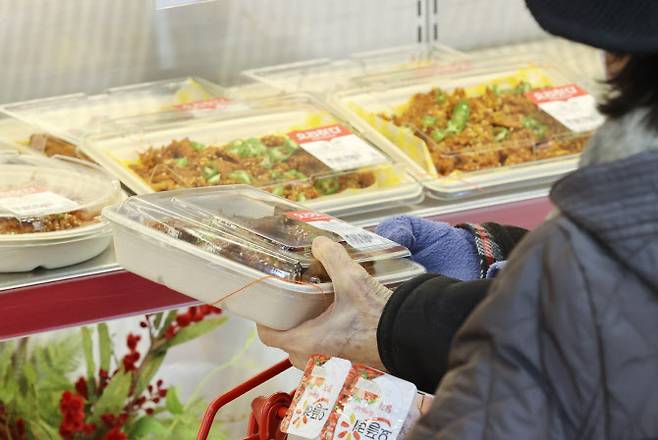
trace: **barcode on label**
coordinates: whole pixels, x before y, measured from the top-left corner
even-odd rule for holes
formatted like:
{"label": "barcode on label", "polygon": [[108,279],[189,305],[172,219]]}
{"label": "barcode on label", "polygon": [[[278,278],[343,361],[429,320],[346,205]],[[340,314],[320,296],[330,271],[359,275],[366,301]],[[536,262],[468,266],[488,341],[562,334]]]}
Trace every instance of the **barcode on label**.
{"label": "barcode on label", "polygon": [[365,232],[360,233],[353,233],[343,234],[343,238],[353,247],[358,248],[370,246],[374,243],[374,241],[371,235]]}

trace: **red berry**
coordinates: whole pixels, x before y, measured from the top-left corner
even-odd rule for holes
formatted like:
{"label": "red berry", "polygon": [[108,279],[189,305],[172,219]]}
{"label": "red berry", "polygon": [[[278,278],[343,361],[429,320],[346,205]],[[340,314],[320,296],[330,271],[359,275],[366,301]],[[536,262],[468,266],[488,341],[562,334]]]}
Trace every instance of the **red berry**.
{"label": "red berry", "polygon": [[145,410],[148,415],[153,415],[154,411],[153,408],[148,408]]}
{"label": "red berry", "polygon": [[129,333],[127,337],[127,345],[130,350],[133,351],[135,350],[139,341],[141,340],[141,336],[132,334],[133,333]]}
{"label": "red berry", "polygon": [[160,389],[158,393],[160,397],[166,397],[167,393],[167,389]]}
{"label": "red berry", "polygon": [[162,387],[163,383],[163,380],[162,379],[158,379],[156,383],[156,384],[158,388]]}
{"label": "red berry", "polygon": [[114,424],[116,420],[116,418],[113,414],[109,413],[106,413],[101,415],[101,419],[108,427],[112,427]]}
{"label": "red berry", "polygon": [[160,398],[159,397],[155,397],[151,400],[154,401],[152,402],[156,404],[160,402]]}
{"label": "red berry", "polygon": [[166,331],[165,334],[165,338],[168,340],[174,337],[176,333],[176,328],[173,326],[169,326]]}
{"label": "red berry", "polygon": [[81,377],[76,381],[75,386],[76,392],[81,396],[87,399],[88,397],[87,383],[84,377]]}
{"label": "red berry", "polygon": [[191,321],[191,317],[189,313],[183,313],[185,314],[177,315],[176,320],[177,324],[181,327],[185,327],[189,325]]}

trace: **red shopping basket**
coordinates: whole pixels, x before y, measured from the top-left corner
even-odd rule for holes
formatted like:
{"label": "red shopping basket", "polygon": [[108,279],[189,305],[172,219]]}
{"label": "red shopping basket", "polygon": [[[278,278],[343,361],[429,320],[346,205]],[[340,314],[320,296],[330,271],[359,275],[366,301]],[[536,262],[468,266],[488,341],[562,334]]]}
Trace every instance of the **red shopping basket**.
{"label": "red shopping basket", "polygon": [[[257,397],[252,403],[252,413],[250,417],[247,436],[242,440],[285,440],[288,436],[279,430],[279,426],[292,401],[293,393],[278,392],[268,397]],[[222,407],[251,390],[291,367],[291,362],[287,359],[260,373],[215,399],[209,405],[204,413],[201,425],[197,435],[197,440],[206,440],[215,417],[217,413]]]}

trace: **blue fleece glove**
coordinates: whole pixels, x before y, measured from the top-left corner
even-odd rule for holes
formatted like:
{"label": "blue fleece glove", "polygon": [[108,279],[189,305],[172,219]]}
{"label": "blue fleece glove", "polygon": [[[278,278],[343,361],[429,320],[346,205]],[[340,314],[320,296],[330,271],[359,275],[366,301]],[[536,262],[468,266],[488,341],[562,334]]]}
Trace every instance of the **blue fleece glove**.
{"label": "blue fleece glove", "polygon": [[446,223],[430,221],[410,216],[399,216],[384,220],[377,228],[378,234],[409,248],[412,254],[412,260],[422,265],[429,271],[460,280],[471,280],[480,278],[480,261],[472,233],[463,229],[453,227]]}

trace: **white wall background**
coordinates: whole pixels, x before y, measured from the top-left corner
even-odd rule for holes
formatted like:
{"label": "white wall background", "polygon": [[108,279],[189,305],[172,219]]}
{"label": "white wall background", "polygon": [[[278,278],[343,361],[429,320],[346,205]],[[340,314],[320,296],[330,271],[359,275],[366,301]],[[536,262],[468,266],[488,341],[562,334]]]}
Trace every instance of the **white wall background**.
{"label": "white wall background", "polygon": [[114,86],[194,74],[228,85],[239,80],[239,71],[249,68],[320,57],[340,57],[353,52],[413,43],[417,41],[419,25],[428,26],[422,37],[432,38],[435,23],[440,41],[457,47],[468,48],[527,40],[542,35],[526,12],[522,0],[311,0],[218,0],[159,11],[154,0],[0,0],[0,103],[82,91],[92,93]]}

